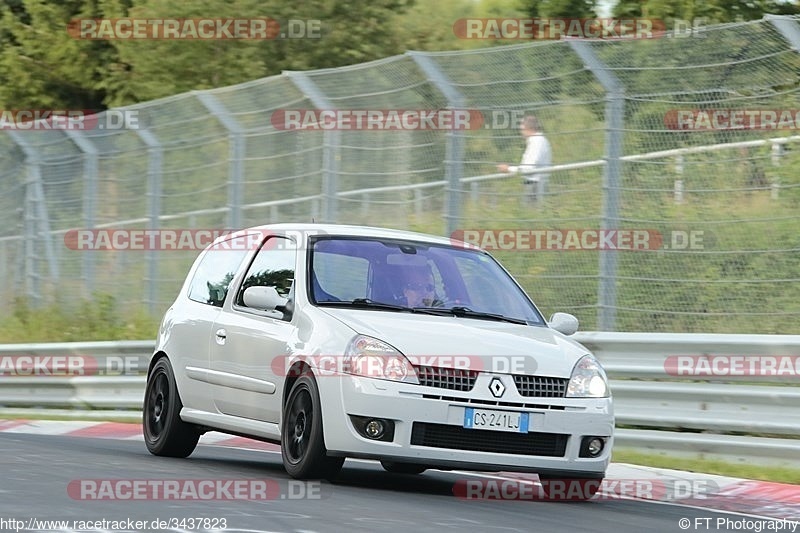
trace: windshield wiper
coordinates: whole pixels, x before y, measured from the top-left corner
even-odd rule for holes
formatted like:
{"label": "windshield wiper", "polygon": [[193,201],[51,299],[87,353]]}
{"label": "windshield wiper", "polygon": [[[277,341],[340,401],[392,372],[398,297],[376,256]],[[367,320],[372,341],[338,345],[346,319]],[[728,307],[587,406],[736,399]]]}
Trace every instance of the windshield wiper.
{"label": "windshield wiper", "polygon": [[414,310],[409,307],[405,306],[375,301],[367,298],[357,298],[350,301],[335,301],[318,302],[317,305],[355,307],[398,311],[406,311],[410,312]]}
{"label": "windshield wiper", "polygon": [[498,314],[475,311],[465,306],[456,306],[449,308],[427,307],[417,307],[413,308],[414,311],[423,312],[432,314],[451,315],[458,317],[492,320],[508,322],[523,325],[528,325],[528,321],[521,319]]}
{"label": "windshield wiper", "polygon": [[357,298],[350,301],[333,301],[317,302],[319,306],[353,307],[417,313],[435,315],[450,315],[459,317],[501,321],[524,325],[529,325],[526,320],[503,315],[476,311],[464,306],[455,306],[451,308],[431,307],[411,307],[381,302],[366,298]]}

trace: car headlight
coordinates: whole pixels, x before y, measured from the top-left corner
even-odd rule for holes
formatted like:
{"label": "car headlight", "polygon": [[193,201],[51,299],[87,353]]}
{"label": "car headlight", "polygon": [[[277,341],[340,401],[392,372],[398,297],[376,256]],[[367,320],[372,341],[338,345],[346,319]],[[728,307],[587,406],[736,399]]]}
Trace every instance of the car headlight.
{"label": "car headlight", "polygon": [[345,372],[351,374],[367,377],[415,384],[419,384],[419,380],[411,363],[402,353],[387,343],[375,338],[363,335],[357,335],[349,343],[345,353]]}
{"label": "car headlight", "polygon": [[601,398],[610,396],[607,377],[604,370],[594,356],[590,355],[586,355],[579,360],[573,369],[567,389],[566,397],[581,398]]}

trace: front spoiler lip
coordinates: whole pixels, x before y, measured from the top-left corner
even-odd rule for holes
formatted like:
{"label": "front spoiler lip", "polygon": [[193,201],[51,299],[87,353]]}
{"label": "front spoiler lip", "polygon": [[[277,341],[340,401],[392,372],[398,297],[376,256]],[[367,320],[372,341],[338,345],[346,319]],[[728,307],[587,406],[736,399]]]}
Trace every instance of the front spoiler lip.
{"label": "front spoiler lip", "polygon": [[488,463],[447,460],[438,460],[419,457],[387,456],[386,454],[356,453],[333,450],[328,450],[327,454],[331,456],[383,461],[389,461],[395,463],[406,463],[424,465],[432,469],[445,470],[460,470],[480,472],[521,472],[541,474],[551,477],[557,477],[565,479],[579,478],[584,479],[601,479],[605,478],[605,472],[562,469],[518,466],[514,465],[499,465],[495,463]]}

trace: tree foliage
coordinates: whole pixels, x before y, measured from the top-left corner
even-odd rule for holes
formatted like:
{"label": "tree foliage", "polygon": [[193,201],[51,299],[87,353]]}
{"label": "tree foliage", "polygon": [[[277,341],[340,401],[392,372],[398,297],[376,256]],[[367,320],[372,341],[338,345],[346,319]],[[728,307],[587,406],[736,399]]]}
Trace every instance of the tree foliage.
{"label": "tree foliage", "polygon": [[759,19],[766,13],[787,15],[788,14],[800,14],[800,6],[797,1],[774,0],[624,0],[619,0],[613,10],[614,17],[635,16],[659,19],[665,21],[671,28],[671,23],[677,20],[691,21],[697,19],[707,24],[731,22]]}
{"label": "tree foliage", "polygon": [[536,7],[536,12],[530,12],[531,16],[535,16],[547,18],[563,17],[568,18],[592,18],[596,16],[596,1],[592,0],[527,0],[528,4]]}
{"label": "tree foliage", "polygon": [[[279,73],[284,70],[301,70],[332,67],[363,62],[403,52],[410,41],[426,46],[428,41],[411,39],[398,28],[397,20],[410,6],[410,0],[361,0],[350,2],[315,0],[299,3],[289,3],[273,0],[0,0],[0,104],[5,108],[63,108],[104,109],[167,96],[186,91],[224,86]],[[80,18],[273,18],[285,27],[288,20],[320,20],[320,38],[255,40],[83,40],[72,37],[66,32],[69,21]]]}
{"label": "tree foliage", "polygon": [[[177,93],[230,85],[291,70],[304,70],[342,66],[386,57],[409,50],[446,50],[498,45],[507,41],[458,39],[453,33],[453,22],[464,17],[595,17],[597,0],[443,0],[437,3],[420,0],[310,0],[302,2],[285,2],[278,0],[0,0],[0,109],[37,108],[103,109],[169,96]],[[71,37],[66,30],[69,21],[80,18],[121,18],[270,17],[285,25],[288,20],[320,20],[320,38],[257,40],[82,40]],[[675,19],[705,18],[708,23],[760,18],[765,13],[799,13],[798,1],[772,0],[619,0],[614,9],[614,16],[640,16],[663,19],[669,23]]]}
{"label": "tree foliage", "polygon": [[84,16],[103,16],[103,6],[80,0],[57,2],[42,0],[6,0],[0,7],[0,102],[4,109],[23,108],[53,108],[94,109],[100,107],[107,96],[104,85],[108,65],[116,55],[113,45],[103,41],[82,41],[71,38],[66,31],[67,21]]}

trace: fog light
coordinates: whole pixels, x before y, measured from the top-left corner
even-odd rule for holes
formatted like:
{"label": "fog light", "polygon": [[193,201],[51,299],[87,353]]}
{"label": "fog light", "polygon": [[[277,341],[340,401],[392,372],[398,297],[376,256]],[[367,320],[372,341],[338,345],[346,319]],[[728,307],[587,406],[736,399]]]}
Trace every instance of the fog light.
{"label": "fog light", "polygon": [[593,456],[593,457],[598,455],[602,452],[604,445],[603,439],[597,438],[592,438],[588,443],[587,450],[588,448],[589,455]]}
{"label": "fog light", "polygon": [[579,458],[595,458],[600,456],[604,451],[606,443],[610,437],[600,436],[582,436],[579,454]]}
{"label": "fog light", "polygon": [[394,422],[389,419],[384,419],[367,416],[348,415],[351,421],[353,429],[357,432],[359,436],[368,439],[375,441],[392,442],[394,438],[395,429]]}
{"label": "fog light", "polygon": [[385,430],[384,424],[381,420],[373,419],[368,421],[364,427],[365,432],[368,437],[374,439],[378,439],[384,434]]}

